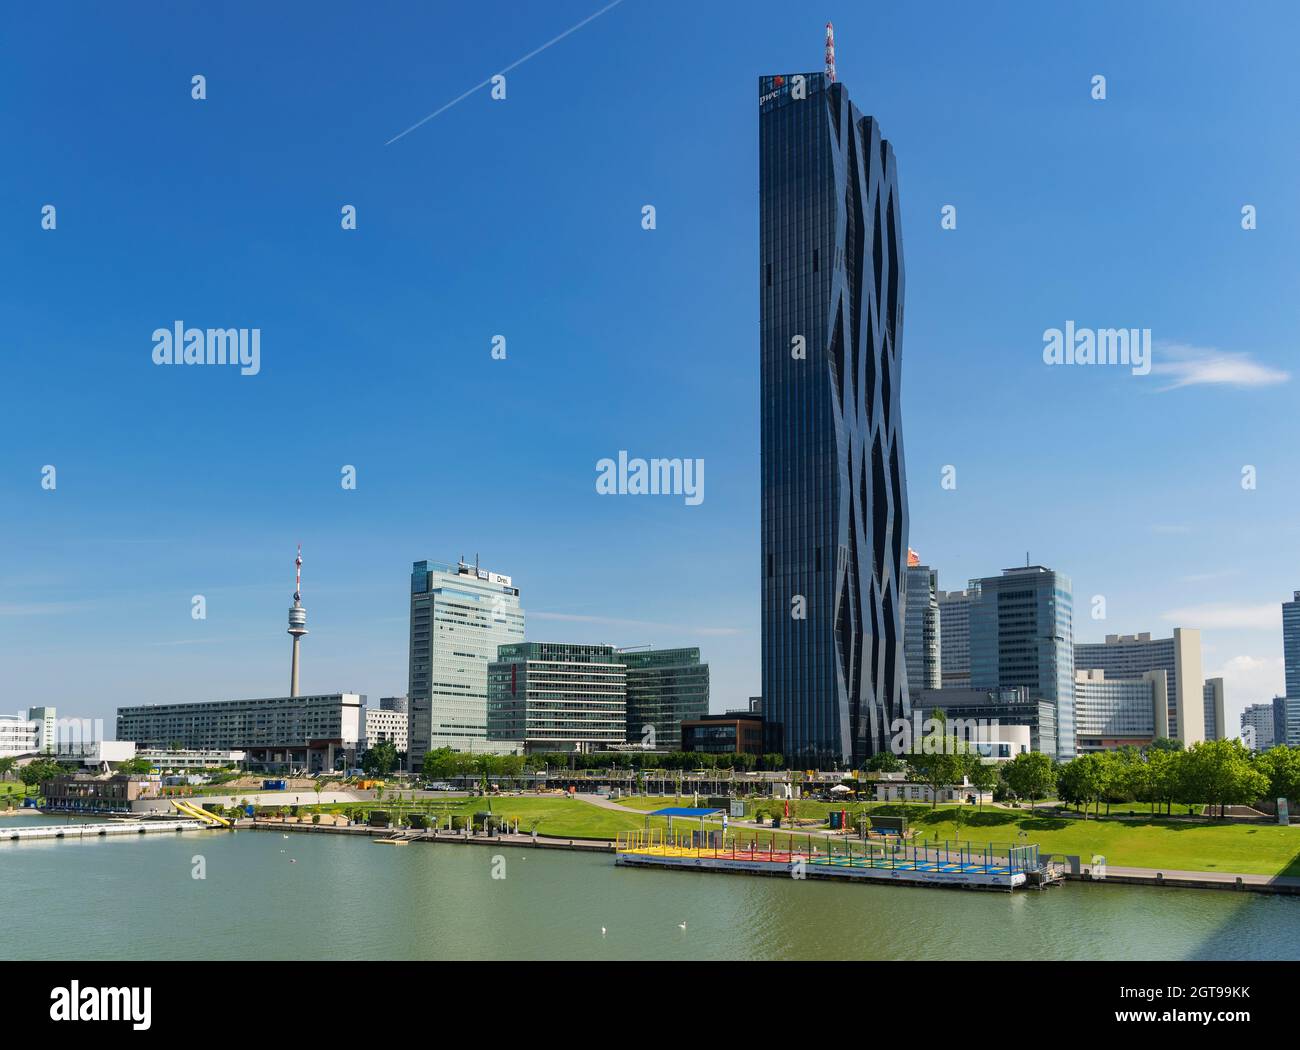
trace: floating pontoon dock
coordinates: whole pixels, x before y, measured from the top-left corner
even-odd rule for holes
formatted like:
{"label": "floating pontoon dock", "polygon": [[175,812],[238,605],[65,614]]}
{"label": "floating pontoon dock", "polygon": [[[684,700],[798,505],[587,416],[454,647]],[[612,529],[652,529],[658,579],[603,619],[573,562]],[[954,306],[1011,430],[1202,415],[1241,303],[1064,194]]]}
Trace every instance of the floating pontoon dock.
{"label": "floating pontoon dock", "polygon": [[140,820],[129,821],[64,825],[39,825],[27,827],[7,826],[0,828],[0,840],[29,840],[59,838],[75,838],[132,835],[161,832],[179,832],[203,830],[206,826],[197,820]]}
{"label": "floating pontoon dock", "polygon": [[877,843],[848,840],[815,840],[789,834],[783,847],[776,835],[765,845],[722,840],[721,833],[675,833],[656,829],[620,832],[616,846],[616,864],[623,866],[849,880],[917,885],[970,887],[1009,891],[1025,885],[1045,885],[1055,880],[1053,870],[1042,862],[1037,845],[973,845],[969,843]]}

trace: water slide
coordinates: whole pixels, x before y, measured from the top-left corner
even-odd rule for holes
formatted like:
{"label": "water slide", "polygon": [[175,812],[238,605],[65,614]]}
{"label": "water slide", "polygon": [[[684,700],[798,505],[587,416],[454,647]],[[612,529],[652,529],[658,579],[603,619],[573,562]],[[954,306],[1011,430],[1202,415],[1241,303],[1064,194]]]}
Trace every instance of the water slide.
{"label": "water slide", "polygon": [[232,828],[231,822],[196,805],[187,801],[177,799],[173,799],[172,803],[177,810],[184,815],[226,828]]}

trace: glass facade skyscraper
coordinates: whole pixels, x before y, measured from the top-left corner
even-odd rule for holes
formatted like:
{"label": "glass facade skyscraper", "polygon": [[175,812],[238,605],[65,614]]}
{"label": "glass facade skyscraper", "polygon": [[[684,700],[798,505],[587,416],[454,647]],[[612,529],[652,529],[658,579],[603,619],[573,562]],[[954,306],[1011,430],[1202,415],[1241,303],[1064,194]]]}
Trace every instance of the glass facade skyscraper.
{"label": "glass facade skyscraper", "polygon": [[900,413],[903,265],[895,157],[876,122],[854,107],[844,86],[823,72],[759,77],[762,676],[765,718],[781,727],[784,752],[793,762],[852,764],[888,747],[890,722],[910,713],[903,646],[903,574],[909,533]]}
{"label": "glass facade skyscraper", "polygon": [[617,657],[626,667],[627,723],[626,738],[628,743],[641,743],[647,739],[647,727],[653,728],[653,745],[659,750],[680,751],[682,742],[681,722],[702,719],[709,711],[709,665],[700,661],[700,650],[696,647],[658,650],[620,650]]}
{"label": "glass facade skyscraper", "polygon": [[1293,601],[1282,603],[1285,680],[1285,696],[1294,699],[1300,699],[1300,590],[1293,593]]}
{"label": "glass facade skyscraper", "polygon": [[525,620],[517,589],[509,578],[462,562],[456,565],[422,561],[413,563],[411,586],[408,701],[409,707],[409,759],[413,769],[418,767],[427,751],[447,746],[460,751],[491,750],[487,743],[487,666],[496,659],[499,645],[523,641]]}
{"label": "glass facade skyscraper", "polygon": [[1074,706],[1075,675],[1072,618],[1072,583],[1068,577],[1041,566],[1005,569],[1001,576],[979,580],[980,595],[970,607],[970,651],[971,685],[974,689],[1025,686],[1030,696],[1051,702],[1056,710],[1057,758],[1064,762],[1076,757]]}
{"label": "glass facade skyscraper", "polygon": [[500,646],[498,657],[490,663],[487,672],[489,736],[494,740],[523,742],[526,751],[597,751],[624,743],[626,732],[626,669],[620,656],[608,645],[526,642]]}
{"label": "glass facade skyscraper", "polygon": [[925,565],[910,565],[905,568],[906,596],[904,643],[909,690],[913,704],[917,700],[922,689],[941,689],[941,629],[937,571]]}

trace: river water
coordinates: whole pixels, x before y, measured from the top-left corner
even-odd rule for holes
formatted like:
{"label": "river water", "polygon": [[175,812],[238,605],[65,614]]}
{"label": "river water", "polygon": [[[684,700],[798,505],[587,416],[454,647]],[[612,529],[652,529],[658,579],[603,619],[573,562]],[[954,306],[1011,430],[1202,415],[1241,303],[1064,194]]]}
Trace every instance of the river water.
{"label": "river water", "polygon": [[[1300,898],[1244,893],[1077,884],[1012,894],[615,868],[612,855],[446,844],[378,845],[360,837],[244,831],[18,843],[0,841],[0,877],[11,901],[0,924],[0,955],[12,959],[668,959],[1300,959]],[[0,825],[45,822],[39,817],[0,818]]]}

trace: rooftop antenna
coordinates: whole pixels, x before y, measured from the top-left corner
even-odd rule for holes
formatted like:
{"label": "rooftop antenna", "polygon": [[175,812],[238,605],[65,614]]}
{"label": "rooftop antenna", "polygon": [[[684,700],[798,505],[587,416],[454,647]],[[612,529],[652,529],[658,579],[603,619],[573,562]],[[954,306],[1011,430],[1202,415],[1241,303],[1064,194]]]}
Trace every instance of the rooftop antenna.
{"label": "rooftop antenna", "polygon": [[825,73],[828,80],[832,83],[836,82],[836,71],[835,48],[833,25],[829,20],[826,24],[825,53]]}

